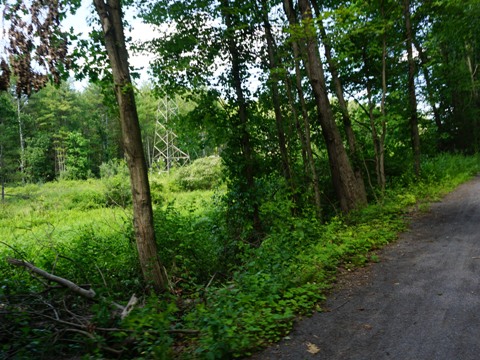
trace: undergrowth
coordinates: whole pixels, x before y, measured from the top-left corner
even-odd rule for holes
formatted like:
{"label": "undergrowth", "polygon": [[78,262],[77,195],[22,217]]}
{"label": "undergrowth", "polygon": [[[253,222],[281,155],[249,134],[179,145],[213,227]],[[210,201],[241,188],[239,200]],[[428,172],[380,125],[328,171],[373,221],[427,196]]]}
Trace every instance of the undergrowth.
{"label": "undergrowth", "polygon": [[[144,296],[134,241],[130,209],[127,203],[120,202],[125,191],[115,164],[105,168],[102,180],[72,181],[8,188],[6,201],[0,205],[0,271],[4,276],[0,278],[0,358],[26,359],[34,355],[38,359],[55,357],[59,358],[82,352],[86,358],[185,359],[221,359],[243,357],[287,335],[297,315],[307,316],[321,307],[339,266],[352,270],[376,259],[373,251],[393,241],[406,225],[404,214],[436,200],[480,171],[479,158],[456,155],[441,155],[423,160],[421,177],[413,182],[411,173],[393,181],[380,201],[346,217],[334,216],[325,225],[318,222],[313,212],[292,217],[288,196],[279,196],[262,208],[262,216],[269,219],[269,232],[257,249],[229,236],[221,189],[182,191],[174,178],[154,176],[152,182],[157,239],[160,254],[170,279],[170,295]],[[24,259],[47,271],[96,290],[99,299],[95,303],[79,298],[58,287],[51,286],[4,261],[7,256]],[[141,302],[123,321],[112,315],[112,301],[126,303],[133,292],[142,298]],[[116,188],[121,194],[113,195]]]}

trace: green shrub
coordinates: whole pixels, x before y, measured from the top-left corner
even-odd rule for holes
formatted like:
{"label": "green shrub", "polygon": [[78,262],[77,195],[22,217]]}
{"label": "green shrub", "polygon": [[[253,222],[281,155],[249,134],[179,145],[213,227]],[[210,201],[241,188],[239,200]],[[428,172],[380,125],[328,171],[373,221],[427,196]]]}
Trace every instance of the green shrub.
{"label": "green shrub", "polygon": [[119,206],[125,208],[132,204],[132,199],[129,172],[125,160],[121,159],[115,159],[103,164],[100,167],[100,175],[105,187],[105,197],[107,206]]}
{"label": "green shrub", "polygon": [[129,177],[119,174],[114,176],[107,178],[103,180],[105,187],[105,197],[107,206],[119,206],[125,208],[132,204],[132,197]]}
{"label": "green shrub", "polygon": [[222,163],[220,157],[212,156],[203,158],[195,160],[192,164],[178,169],[175,174],[176,182],[181,189],[188,190],[206,190],[215,188],[222,182]]}
{"label": "green shrub", "polygon": [[160,256],[170,276],[176,279],[179,287],[190,290],[197,284],[206,284],[214,274],[225,270],[224,246],[225,238],[225,231],[224,222],[218,208],[212,207],[209,212],[205,211],[201,214],[196,214],[192,211],[181,213],[171,204],[164,209],[157,208],[154,213],[155,230]]}
{"label": "green shrub", "polygon": [[174,302],[162,300],[154,296],[150,296],[143,307],[134,309],[123,321],[121,325],[122,329],[128,331],[128,340],[126,335],[124,339],[133,344],[129,347],[133,350],[130,355],[136,359],[148,359],[167,360],[172,359],[173,355],[172,347],[173,341],[172,336],[168,333],[175,319],[174,313],[178,310]]}
{"label": "green shrub", "polygon": [[70,195],[70,202],[67,208],[82,210],[86,210],[99,208],[104,207],[106,202],[105,193],[92,187],[93,188],[87,189],[82,190],[84,191],[75,192]]}
{"label": "green shrub", "polygon": [[422,171],[421,173],[423,181],[428,184],[435,183],[451,183],[455,186],[462,182],[466,181],[470,177],[474,175],[480,171],[480,156],[465,156],[461,154],[452,154],[444,153],[432,158],[427,158],[422,161]]}
{"label": "green shrub", "polygon": [[101,179],[108,178],[118,175],[128,176],[129,172],[128,173],[128,168],[124,159],[114,159],[112,160],[111,160],[106,163],[102,163],[100,166],[100,175]]}
{"label": "green shrub", "polygon": [[93,225],[82,227],[71,233],[69,242],[60,244],[55,247],[55,255],[61,254],[59,261],[53,254],[43,257],[46,268],[55,267],[55,260],[57,271],[67,278],[72,279],[80,283],[89,283],[96,288],[123,296],[125,290],[133,291],[141,289],[141,276],[136,249],[133,239],[133,230],[129,220],[118,231],[106,233]]}
{"label": "green shrub", "polygon": [[165,187],[159,180],[150,178],[150,187],[152,202],[152,204],[157,205],[162,205],[165,201],[164,193],[165,191]]}

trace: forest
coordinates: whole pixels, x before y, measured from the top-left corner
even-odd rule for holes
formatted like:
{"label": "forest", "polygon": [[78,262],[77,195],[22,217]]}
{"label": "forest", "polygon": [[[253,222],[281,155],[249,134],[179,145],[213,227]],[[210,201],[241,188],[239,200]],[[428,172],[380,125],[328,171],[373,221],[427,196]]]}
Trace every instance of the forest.
{"label": "forest", "polygon": [[[0,359],[51,359],[80,357],[88,359],[242,359],[288,335],[296,319],[320,310],[338,271],[352,271],[378,259],[375,251],[395,240],[413,214],[428,211],[429,204],[480,172],[480,45],[480,2],[473,0],[351,0],[230,0],[146,1],[92,0],[88,16],[89,34],[79,34],[67,20],[81,8],[81,0],[0,0],[2,34],[0,47]],[[133,54],[149,54],[148,81],[139,82],[139,69],[128,62]],[[140,22],[151,26],[153,38],[132,41],[127,32]]]}

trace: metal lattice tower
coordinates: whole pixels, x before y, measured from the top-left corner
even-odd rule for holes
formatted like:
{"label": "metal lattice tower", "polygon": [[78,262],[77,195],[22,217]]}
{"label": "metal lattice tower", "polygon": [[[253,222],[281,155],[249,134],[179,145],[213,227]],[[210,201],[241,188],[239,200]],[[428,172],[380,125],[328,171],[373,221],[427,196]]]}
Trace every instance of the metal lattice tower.
{"label": "metal lattice tower", "polygon": [[156,118],[155,133],[152,151],[152,162],[151,167],[152,171],[163,172],[169,172],[173,166],[182,166],[188,163],[190,159],[189,155],[177,147],[176,144],[177,135],[172,130],[168,129],[168,122],[178,114],[178,107],[175,101],[166,97],[159,101]]}

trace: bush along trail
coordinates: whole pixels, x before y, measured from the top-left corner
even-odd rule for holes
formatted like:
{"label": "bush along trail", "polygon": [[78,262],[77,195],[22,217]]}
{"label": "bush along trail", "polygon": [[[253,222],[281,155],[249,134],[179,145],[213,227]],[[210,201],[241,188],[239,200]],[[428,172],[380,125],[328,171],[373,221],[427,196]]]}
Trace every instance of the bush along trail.
{"label": "bush along trail", "polygon": [[[356,303],[347,299],[339,304],[323,303],[334,282],[338,267],[348,272],[385,257],[374,251],[396,240],[412,213],[427,211],[431,203],[469,179],[480,170],[479,158],[456,155],[442,155],[422,163],[422,177],[415,182],[399,181],[377,203],[346,217],[334,216],[326,223],[319,223],[315,215],[298,217],[292,215],[288,194],[278,193],[276,198],[262,207],[261,212],[269,221],[269,231],[260,246],[256,248],[228,236],[222,188],[184,191],[175,177],[152,177],[157,240],[170,282],[168,294],[145,294],[132,241],[131,215],[120,171],[106,171],[102,180],[72,181],[7,188],[9,196],[0,208],[0,257],[0,354],[3,358],[26,359],[68,358],[81,353],[87,358],[158,359],[222,359],[248,356],[287,336],[297,340],[298,352],[288,355],[289,339],[284,346],[256,358],[302,358],[318,353],[332,354],[335,349],[327,348],[322,338],[332,347],[337,343],[315,329],[304,339],[295,332],[288,336],[296,319],[325,307],[334,313]],[[39,275],[34,277],[20,267],[10,265],[5,258],[24,260],[49,273],[70,281],[95,295],[91,300]],[[392,280],[391,290],[411,294],[401,301],[417,303],[421,297],[408,287],[408,279]],[[351,326],[362,333],[351,339],[352,344],[362,341],[358,336],[371,330],[371,334],[382,332],[369,319],[352,321]],[[441,279],[434,279],[437,289],[431,300],[441,302],[456,295],[466,301],[466,297],[442,287]],[[383,317],[382,305],[395,310],[395,303],[359,305],[357,312],[372,311],[369,317]],[[399,242],[407,257],[414,257],[419,243]],[[400,328],[403,332],[391,337],[392,342],[402,334],[404,344],[411,340],[410,328]],[[462,213],[452,215],[455,220],[470,216],[467,207]],[[428,272],[424,266],[437,262],[433,259],[417,267],[419,272]],[[448,205],[439,219],[440,224],[448,219]],[[357,348],[343,344],[339,351]],[[395,246],[386,249],[385,259],[390,255]],[[440,229],[432,229],[432,233],[442,237]],[[332,322],[330,329],[343,329]],[[456,314],[445,312],[445,316],[455,318]],[[386,354],[378,344],[378,354]],[[469,327],[464,332],[468,341]],[[448,240],[444,245],[454,247]]]}

